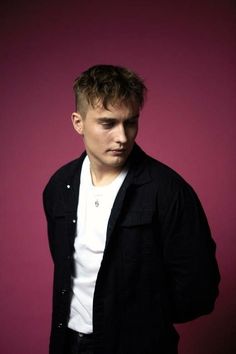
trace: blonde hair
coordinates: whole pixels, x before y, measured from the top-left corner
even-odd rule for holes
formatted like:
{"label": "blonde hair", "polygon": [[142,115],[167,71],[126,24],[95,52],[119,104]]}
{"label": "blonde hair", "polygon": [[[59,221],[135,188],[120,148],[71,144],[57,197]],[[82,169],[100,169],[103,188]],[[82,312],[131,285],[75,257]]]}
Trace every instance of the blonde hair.
{"label": "blonde hair", "polygon": [[110,105],[123,104],[137,108],[140,110],[143,106],[147,90],[142,79],[134,72],[126,68],[118,66],[108,65],[96,65],[83,72],[75,81],[73,88],[74,90],[76,102],[76,110],[81,113],[85,113],[87,109],[88,105],[94,106],[99,103],[107,110],[109,104]]}

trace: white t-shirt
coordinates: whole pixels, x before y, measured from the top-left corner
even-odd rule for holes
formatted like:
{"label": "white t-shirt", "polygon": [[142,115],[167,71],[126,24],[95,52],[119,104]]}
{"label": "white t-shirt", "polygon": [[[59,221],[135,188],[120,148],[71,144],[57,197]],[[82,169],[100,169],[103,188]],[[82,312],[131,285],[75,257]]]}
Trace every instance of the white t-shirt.
{"label": "white t-shirt", "polygon": [[97,187],[93,185],[90,172],[90,164],[88,156],[84,160],[81,172],[81,177],[79,199],[77,211],[77,228],[74,246],[75,246],[74,260],[75,264],[75,275],[72,279],[72,296],[70,316],[68,327],[76,331],[84,333],[91,333],[93,330],[93,320],[92,316],[93,310],[93,298],[97,276],[103,256],[105,246],[108,221],[115,198],[128,172],[127,167],[109,184],[101,187]]}

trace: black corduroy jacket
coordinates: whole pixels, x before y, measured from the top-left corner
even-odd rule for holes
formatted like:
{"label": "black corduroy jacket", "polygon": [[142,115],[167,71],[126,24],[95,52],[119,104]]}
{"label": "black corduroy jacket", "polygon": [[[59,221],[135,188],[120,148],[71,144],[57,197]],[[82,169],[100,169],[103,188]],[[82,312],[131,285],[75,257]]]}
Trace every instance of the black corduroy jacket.
{"label": "black corduroy jacket", "polygon": [[[106,244],[103,259],[97,277],[93,306],[93,323],[95,354],[177,354],[178,335],[172,324],[189,321],[212,311],[218,293],[219,273],[215,256],[215,247],[203,209],[195,192],[179,175],[167,166],[145,154],[136,144],[129,158],[129,171],[118,193],[113,206],[107,227]],[[74,269],[73,259],[81,167],[86,154],[84,152],[80,158],[64,166],[53,175],[46,187],[43,194],[45,212],[47,217],[49,243],[54,265],[53,309],[50,345],[50,354],[66,354],[65,335],[69,317],[71,296],[71,279]]]}

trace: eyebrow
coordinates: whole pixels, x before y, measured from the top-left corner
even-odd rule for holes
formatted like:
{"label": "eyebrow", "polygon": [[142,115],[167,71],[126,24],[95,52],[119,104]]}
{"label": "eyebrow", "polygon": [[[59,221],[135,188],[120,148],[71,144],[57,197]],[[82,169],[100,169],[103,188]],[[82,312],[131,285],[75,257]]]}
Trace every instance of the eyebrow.
{"label": "eyebrow", "polygon": [[[97,121],[102,122],[114,122],[120,119],[116,117],[99,117],[98,116]],[[139,118],[139,114],[137,114],[137,115],[129,117],[126,119],[125,120],[125,121],[130,120],[135,120]]]}

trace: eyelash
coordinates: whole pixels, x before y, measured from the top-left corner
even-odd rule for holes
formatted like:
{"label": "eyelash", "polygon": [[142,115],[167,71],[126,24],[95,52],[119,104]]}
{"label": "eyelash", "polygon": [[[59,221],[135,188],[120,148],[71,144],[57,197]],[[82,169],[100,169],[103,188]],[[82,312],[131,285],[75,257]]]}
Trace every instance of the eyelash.
{"label": "eyelash", "polygon": [[114,123],[110,122],[112,123],[102,123],[103,128],[106,129],[111,129],[114,125]]}
{"label": "eyelash", "polygon": [[[111,122],[102,122],[101,124],[103,128],[109,130],[107,129],[112,129],[115,125],[115,123]],[[131,120],[126,122],[125,121],[125,126],[133,126],[137,124],[137,121],[135,120]]]}

